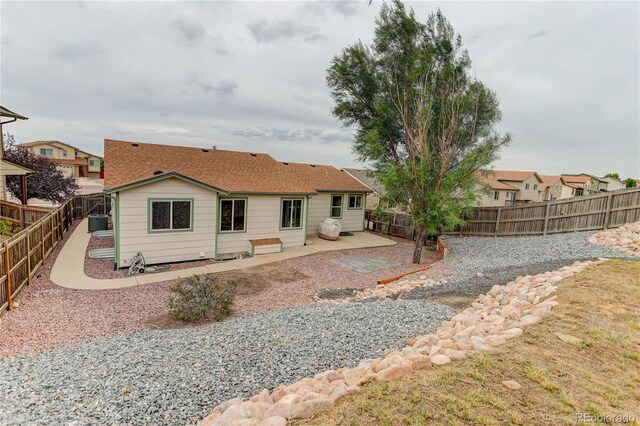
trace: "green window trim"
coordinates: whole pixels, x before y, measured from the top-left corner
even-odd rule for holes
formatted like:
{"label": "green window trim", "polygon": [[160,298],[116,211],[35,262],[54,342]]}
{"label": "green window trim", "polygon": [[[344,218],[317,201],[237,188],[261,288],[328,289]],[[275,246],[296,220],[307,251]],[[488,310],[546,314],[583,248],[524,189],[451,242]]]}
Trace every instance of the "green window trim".
{"label": "green window trim", "polygon": [[[300,197],[280,197],[280,205],[279,226],[279,230],[284,231],[295,230],[299,230],[303,229],[306,225],[304,217],[305,213],[305,207],[304,198]],[[299,227],[282,227],[282,221],[283,207],[284,201],[292,201],[295,200],[301,200],[301,207],[300,205],[301,210],[300,225]]]}
{"label": "green window trim", "polygon": [[[364,208],[364,202],[365,196],[362,194],[348,194],[348,198],[347,209],[350,210],[360,210]],[[359,197],[360,199],[360,207],[351,207],[351,197]]]}
{"label": "green window trim", "polygon": [[[344,205],[344,194],[331,194],[330,197],[330,213],[329,217],[333,219],[342,219],[343,215]],[[341,201],[339,206],[334,206],[333,201],[334,197],[340,197]],[[338,216],[334,216],[333,213],[333,209],[336,208],[340,208],[340,215]]]}
{"label": "green window trim", "polygon": [[[191,232],[194,230],[194,214],[195,206],[193,198],[148,198],[148,212],[147,216],[148,220],[148,234],[172,233]],[[173,226],[173,201],[186,201],[190,202],[190,227],[182,229],[174,229],[170,228],[164,229],[152,229],[152,202],[170,202],[170,216],[169,220],[170,226]]]}
{"label": "green window trim", "polygon": [[[232,234],[245,233],[247,232],[248,216],[248,197],[219,197],[217,207],[217,221],[216,230],[217,234]],[[244,200],[245,204],[244,225],[243,230],[235,230],[223,231],[221,230],[222,220],[222,209],[221,205],[223,201],[230,201],[240,200]]]}

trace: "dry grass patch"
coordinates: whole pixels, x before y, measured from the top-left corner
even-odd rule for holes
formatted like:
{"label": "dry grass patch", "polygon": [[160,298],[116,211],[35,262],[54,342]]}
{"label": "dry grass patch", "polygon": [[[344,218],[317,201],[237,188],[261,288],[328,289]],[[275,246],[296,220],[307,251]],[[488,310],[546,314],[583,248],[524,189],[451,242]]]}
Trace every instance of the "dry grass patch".
{"label": "dry grass patch", "polygon": [[[314,418],[301,420],[293,423],[309,425],[420,425],[458,424],[463,425],[506,425],[576,424],[576,413],[587,413],[592,416],[632,414],[640,423],[640,262],[609,261],[563,281],[557,294],[560,303],[551,317],[532,327],[520,338],[511,340],[496,353],[475,355],[465,360],[444,367],[422,370],[411,376],[390,382],[369,384],[360,393],[344,398],[330,412]],[[501,383],[512,379],[523,385],[521,390],[511,390]],[[572,343],[558,338],[555,333],[578,337]]]}

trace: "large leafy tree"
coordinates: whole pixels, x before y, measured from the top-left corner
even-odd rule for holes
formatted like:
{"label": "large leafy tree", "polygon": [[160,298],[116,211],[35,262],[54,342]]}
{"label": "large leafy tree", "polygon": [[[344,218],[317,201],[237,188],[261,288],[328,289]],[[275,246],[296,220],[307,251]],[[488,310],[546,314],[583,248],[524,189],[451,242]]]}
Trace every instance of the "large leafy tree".
{"label": "large leafy tree", "polygon": [[[65,177],[55,164],[48,159],[37,155],[31,151],[23,147],[16,145],[13,135],[5,134],[5,140],[6,144],[4,154],[4,158],[7,160],[34,170],[34,173],[27,176],[27,198],[35,198],[56,203],[61,203],[69,197],[77,192],[79,188],[73,176]],[[15,198],[21,198],[21,180],[20,176],[7,176],[7,189]]]}
{"label": "large leafy tree", "polygon": [[450,230],[462,223],[462,217],[478,196],[477,178],[481,171],[496,160],[501,147],[509,142],[510,136],[501,134],[495,129],[501,118],[497,96],[480,81],[471,76],[471,61],[467,52],[463,50],[461,38],[440,11],[430,14],[425,23],[418,22],[412,9],[408,10],[397,0],[390,5],[383,4],[376,25],[374,42],[369,45],[358,42],[346,48],[332,60],[327,79],[335,103],[334,114],[346,125],[356,127],[353,149],[360,160],[369,164],[394,203],[406,205],[417,232],[416,245],[413,261],[419,263],[425,237]]}
{"label": "large leafy tree", "polygon": [[633,188],[637,187],[637,183],[635,179],[631,178],[628,178],[623,181],[624,182],[627,188]]}

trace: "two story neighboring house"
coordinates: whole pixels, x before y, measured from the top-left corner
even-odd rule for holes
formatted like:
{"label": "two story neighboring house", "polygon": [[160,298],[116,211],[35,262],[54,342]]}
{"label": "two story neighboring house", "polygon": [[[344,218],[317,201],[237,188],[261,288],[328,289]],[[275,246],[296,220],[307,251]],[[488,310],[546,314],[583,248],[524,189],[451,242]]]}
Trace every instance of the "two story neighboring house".
{"label": "two story neighboring house", "polygon": [[485,176],[480,173],[477,177],[479,185],[485,189],[478,188],[479,192],[479,197],[475,204],[478,207],[500,206],[511,205],[515,204],[519,190],[519,189],[506,183],[504,183],[490,176]]}
{"label": "two story neighboring house", "polygon": [[540,175],[543,180],[542,189],[543,191],[542,196],[542,200],[549,201],[568,198],[573,196],[575,189],[567,184],[567,183],[561,175]]}
{"label": "two story neighboring house", "polygon": [[65,176],[86,177],[99,178],[101,169],[102,157],[89,153],[71,145],[58,141],[35,141],[20,144],[20,146],[30,150],[39,156],[46,157],[57,164],[58,168]]}
{"label": "two story neighboring house", "polygon": [[595,176],[584,173],[579,174],[563,174],[562,177],[567,184],[574,189],[573,194],[571,195],[578,196],[595,194],[599,192],[607,191],[607,181],[606,181]]}
{"label": "two story neighboring house", "polygon": [[607,191],[615,191],[619,190],[624,189],[626,188],[626,184],[618,179],[608,176],[601,178],[601,179],[607,182]]}
{"label": "two story neighboring house", "polygon": [[509,186],[517,193],[513,203],[524,203],[541,201],[541,197],[543,180],[537,172],[533,171],[516,171],[492,170],[487,173],[486,178],[500,182]]}

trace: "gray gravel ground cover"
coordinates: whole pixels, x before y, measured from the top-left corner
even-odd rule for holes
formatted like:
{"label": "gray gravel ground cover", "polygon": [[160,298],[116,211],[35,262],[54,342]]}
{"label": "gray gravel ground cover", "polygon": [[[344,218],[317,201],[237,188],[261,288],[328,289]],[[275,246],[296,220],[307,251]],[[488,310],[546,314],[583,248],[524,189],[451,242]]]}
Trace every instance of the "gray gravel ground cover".
{"label": "gray gravel ground cover", "polygon": [[451,250],[451,254],[444,259],[445,264],[455,269],[464,276],[497,269],[549,262],[564,261],[569,264],[571,260],[588,259],[603,257],[624,257],[623,253],[615,249],[588,243],[587,238],[596,232],[580,232],[539,236],[505,237],[463,237],[445,236],[444,240]]}
{"label": "gray gravel ground cover", "polygon": [[280,384],[290,383],[328,369],[356,365],[360,360],[375,357],[388,348],[405,346],[407,337],[433,332],[442,320],[452,317],[453,313],[448,307],[428,301],[401,301],[396,303],[335,305],[329,304],[308,304],[281,310],[231,318],[223,322],[190,329],[151,331],[120,335],[42,354],[0,360],[0,424],[100,424],[186,424],[206,415],[220,402],[235,397],[247,398],[265,388],[271,389]]}
{"label": "gray gravel ground cover", "polygon": [[503,267],[485,271],[481,277],[475,274],[464,278],[457,278],[449,280],[446,284],[432,287],[420,287],[402,294],[402,300],[433,300],[447,305],[457,310],[467,308],[472,300],[478,296],[487,292],[496,284],[503,285],[513,280],[519,276],[534,275],[554,270],[573,263],[576,259],[539,263],[532,263],[527,265]]}

